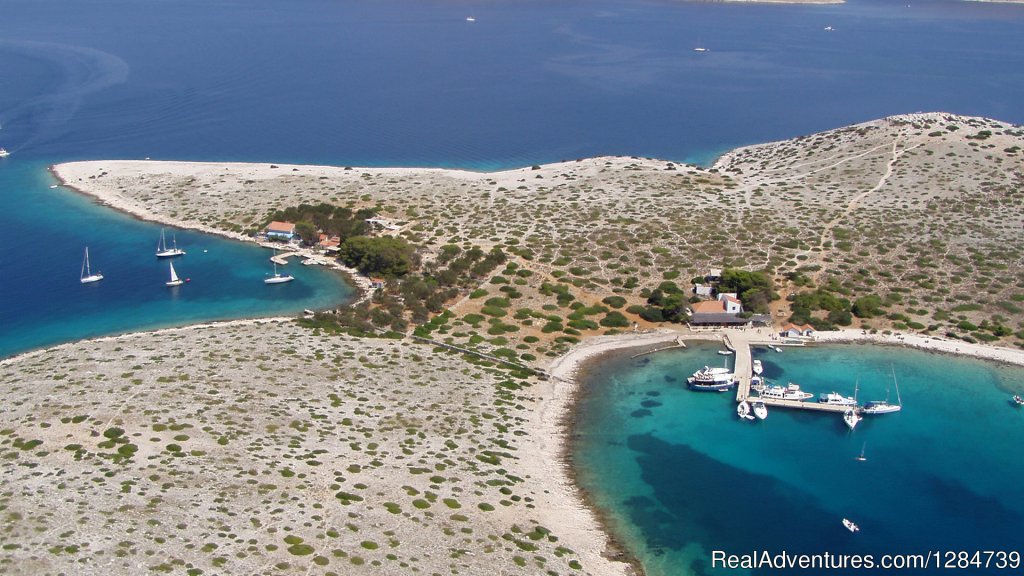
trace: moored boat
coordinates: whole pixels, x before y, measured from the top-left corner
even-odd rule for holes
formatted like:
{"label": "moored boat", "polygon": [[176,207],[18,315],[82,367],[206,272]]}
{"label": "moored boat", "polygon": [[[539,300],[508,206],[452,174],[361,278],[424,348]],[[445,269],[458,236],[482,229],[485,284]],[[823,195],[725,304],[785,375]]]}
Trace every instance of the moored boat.
{"label": "moored boat", "polygon": [[752,420],[755,418],[751,414],[751,407],[749,403],[745,400],[740,402],[737,406],[737,414],[740,418],[745,419]]}
{"label": "moored boat", "polygon": [[166,244],[165,233],[164,229],[161,229],[161,236],[157,246],[156,257],[161,258],[172,258],[186,254],[185,250],[178,249],[176,245],[176,236],[172,236],[172,247],[168,248]]}
{"label": "moored boat", "polygon": [[93,274],[91,271],[88,248],[87,246],[85,249],[85,253],[80,276],[80,282],[83,284],[91,283],[99,281],[103,279],[103,275],[99,272]]}
{"label": "moored boat", "polygon": [[756,418],[760,420],[764,420],[768,414],[767,408],[763,401],[759,400],[756,400],[751,403],[753,413]]}
{"label": "moored boat", "polygon": [[692,390],[703,391],[726,391],[731,389],[736,385],[734,374],[727,368],[712,368],[705,366],[704,368],[695,372],[692,376],[687,378],[688,385]]}
{"label": "moored boat", "polygon": [[754,375],[761,375],[763,372],[763,366],[760,360],[754,359],[752,362],[752,371]]}
{"label": "moored boat", "polygon": [[861,419],[861,417],[854,408],[850,408],[845,411],[843,415],[843,421],[851,430],[855,429],[855,428]]}
{"label": "moored boat", "polygon": [[819,397],[818,402],[823,404],[847,406],[856,406],[857,402],[854,397],[846,397],[834,391],[826,394],[820,394]]}
{"label": "moored boat", "polygon": [[803,401],[813,397],[813,394],[802,391],[798,385],[790,382],[786,387],[775,385],[764,387],[760,392],[761,397],[769,399]]}

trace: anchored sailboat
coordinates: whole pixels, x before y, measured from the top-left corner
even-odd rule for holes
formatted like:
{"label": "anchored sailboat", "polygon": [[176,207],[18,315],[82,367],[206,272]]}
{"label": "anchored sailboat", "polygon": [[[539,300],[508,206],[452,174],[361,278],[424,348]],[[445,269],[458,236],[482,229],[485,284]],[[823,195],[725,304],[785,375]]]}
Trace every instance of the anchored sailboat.
{"label": "anchored sailboat", "polygon": [[178,249],[176,245],[176,236],[172,236],[172,247],[168,248],[166,244],[165,233],[164,229],[161,229],[161,235],[157,246],[156,257],[161,258],[172,258],[186,254],[185,250]]}
{"label": "anchored sailboat", "polygon": [[882,414],[900,411],[902,408],[902,403],[894,370],[892,366],[891,367],[893,378],[893,384],[896,390],[897,398],[897,405],[889,404],[889,394],[887,389],[887,395],[885,401],[872,401],[865,404],[863,411],[866,414]]}
{"label": "anchored sailboat", "polygon": [[273,284],[289,282],[295,279],[292,276],[287,274],[283,275],[279,273],[278,274],[276,261],[274,259],[276,256],[276,249],[274,255],[271,260],[272,260],[274,268],[274,276],[264,279],[264,284]]}
{"label": "anchored sailboat", "polygon": [[100,273],[92,274],[91,272],[88,247],[86,247],[80,277],[80,282],[84,284],[95,282],[103,279],[103,275]]}

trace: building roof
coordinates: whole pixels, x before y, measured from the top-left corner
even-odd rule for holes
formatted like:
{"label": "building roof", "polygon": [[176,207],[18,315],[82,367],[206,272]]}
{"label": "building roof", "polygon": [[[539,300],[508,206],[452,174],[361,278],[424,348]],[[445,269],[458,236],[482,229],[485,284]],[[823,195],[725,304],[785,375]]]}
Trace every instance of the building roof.
{"label": "building roof", "polygon": [[732,325],[741,325],[749,323],[749,319],[740,317],[734,314],[730,314],[722,312],[714,313],[699,313],[695,312],[690,319],[690,325],[704,325],[708,324],[721,325],[725,324]]}
{"label": "building roof", "polygon": [[724,313],[724,306],[721,301],[702,301],[691,304],[690,307],[694,314],[705,313]]}
{"label": "building roof", "polygon": [[737,297],[727,294],[722,294],[720,299],[722,300],[726,300],[737,304],[741,304],[741,302]]}
{"label": "building roof", "polygon": [[274,221],[267,226],[267,231],[270,232],[286,233],[290,234],[294,233],[295,229],[295,223]]}
{"label": "building roof", "polygon": [[788,331],[792,329],[802,332],[808,330],[814,331],[813,327],[809,325],[797,325],[793,323],[787,323],[782,326],[782,331]]}

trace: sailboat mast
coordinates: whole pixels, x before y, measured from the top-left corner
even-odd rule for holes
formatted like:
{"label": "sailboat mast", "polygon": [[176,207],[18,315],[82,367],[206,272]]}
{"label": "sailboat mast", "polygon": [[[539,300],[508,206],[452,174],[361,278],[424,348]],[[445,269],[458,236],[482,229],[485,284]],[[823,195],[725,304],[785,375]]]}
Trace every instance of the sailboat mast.
{"label": "sailboat mast", "polygon": [[89,262],[88,249],[86,246],[85,251],[85,257],[83,263],[83,268],[80,277],[84,277],[86,271],[89,271],[91,276],[91,270],[89,270]]}
{"label": "sailboat mast", "polygon": [[898,388],[898,384],[894,370],[894,368],[891,364],[891,371],[893,376],[894,386],[896,390],[897,396],[898,405],[902,406],[902,403],[899,390]]}

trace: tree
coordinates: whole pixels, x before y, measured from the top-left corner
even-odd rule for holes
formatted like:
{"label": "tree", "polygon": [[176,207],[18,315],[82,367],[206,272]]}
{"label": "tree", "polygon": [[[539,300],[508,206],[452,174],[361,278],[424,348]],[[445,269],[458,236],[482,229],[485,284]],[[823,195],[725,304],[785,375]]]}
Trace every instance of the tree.
{"label": "tree", "polygon": [[402,238],[388,237],[374,238],[362,236],[358,236],[347,239],[339,248],[339,258],[349,266],[354,267],[366,274],[377,274],[390,277],[399,277],[405,275],[413,268],[415,249]]}
{"label": "tree", "polygon": [[319,239],[319,234],[317,228],[311,223],[306,221],[302,221],[295,224],[295,232],[302,240],[307,245],[313,245],[317,243]]}

